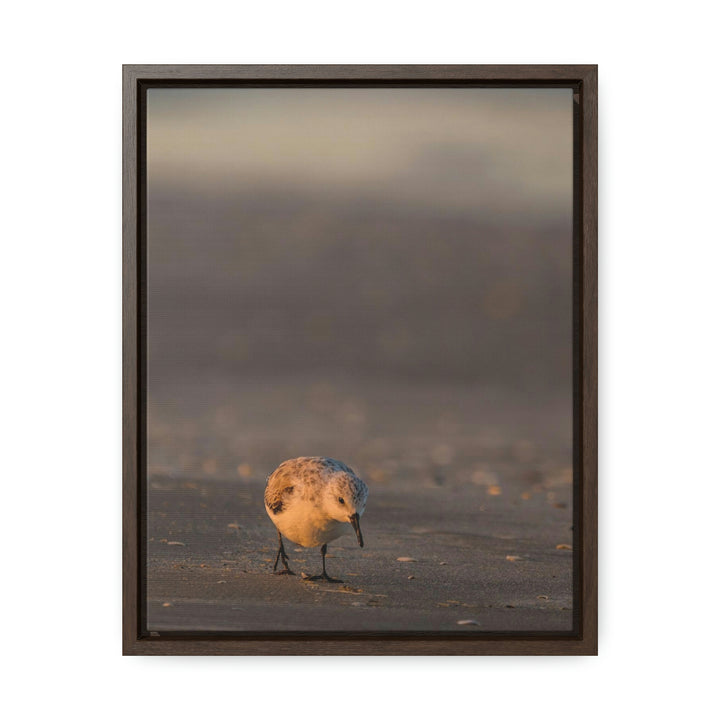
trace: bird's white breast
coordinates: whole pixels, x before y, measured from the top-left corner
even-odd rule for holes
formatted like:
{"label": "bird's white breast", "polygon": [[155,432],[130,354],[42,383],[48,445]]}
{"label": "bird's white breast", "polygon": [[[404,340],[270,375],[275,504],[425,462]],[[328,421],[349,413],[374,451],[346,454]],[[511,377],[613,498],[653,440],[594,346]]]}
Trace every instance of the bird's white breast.
{"label": "bird's white breast", "polygon": [[341,523],[328,516],[314,503],[306,501],[301,498],[296,498],[285,506],[281,512],[274,514],[265,506],[269,516],[282,535],[293,542],[306,547],[314,547],[322,545],[339,537],[352,529],[349,523]]}

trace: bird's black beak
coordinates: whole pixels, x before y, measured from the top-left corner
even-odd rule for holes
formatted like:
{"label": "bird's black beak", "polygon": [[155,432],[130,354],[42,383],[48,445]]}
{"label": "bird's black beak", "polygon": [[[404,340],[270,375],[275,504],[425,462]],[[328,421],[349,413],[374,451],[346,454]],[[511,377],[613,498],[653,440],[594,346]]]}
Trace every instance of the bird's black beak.
{"label": "bird's black beak", "polygon": [[349,520],[356,533],[358,541],[360,547],[364,546],[363,536],[360,528],[359,519],[359,514],[355,513],[349,517]]}

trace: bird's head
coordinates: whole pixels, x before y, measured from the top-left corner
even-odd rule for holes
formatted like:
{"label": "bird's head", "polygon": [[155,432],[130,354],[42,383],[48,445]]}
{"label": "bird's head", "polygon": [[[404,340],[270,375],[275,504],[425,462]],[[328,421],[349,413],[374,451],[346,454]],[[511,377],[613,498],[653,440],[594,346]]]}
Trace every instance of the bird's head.
{"label": "bird's head", "polygon": [[364,482],[355,476],[347,474],[340,474],[333,477],[332,481],[325,486],[324,500],[323,504],[326,513],[336,521],[351,524],[356,534],[359,544],[362,548],[364,543],[360,527],[359,520],[364,511],[368,494],[368,489]]}

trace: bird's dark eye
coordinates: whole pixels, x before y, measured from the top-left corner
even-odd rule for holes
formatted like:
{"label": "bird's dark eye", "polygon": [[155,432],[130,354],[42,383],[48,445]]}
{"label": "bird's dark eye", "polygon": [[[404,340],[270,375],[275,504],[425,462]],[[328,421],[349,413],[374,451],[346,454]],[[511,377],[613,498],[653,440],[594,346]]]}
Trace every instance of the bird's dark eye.
{"label": "bird's dark eye", "polygon": [[340,504],[344,504],[345,501],[344,500],[341,496],[339,499],[338,497],[338,500]]}

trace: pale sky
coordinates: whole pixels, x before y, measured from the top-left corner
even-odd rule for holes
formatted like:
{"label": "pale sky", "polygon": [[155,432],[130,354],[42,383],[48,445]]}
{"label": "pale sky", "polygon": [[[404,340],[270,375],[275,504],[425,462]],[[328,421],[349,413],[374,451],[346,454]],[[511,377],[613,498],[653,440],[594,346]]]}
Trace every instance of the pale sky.
{"label": "pale sky", "polygon": [[570,89],[380,88],[164,89],[148,90],[148,174],[151,190],[154,183],[218,189],[239,188],[249,185],[300,186],[304,191],[379,196],[398,202],[456,210],[486,210],[517,217],[570,218],[572,186],[572,97]]}

